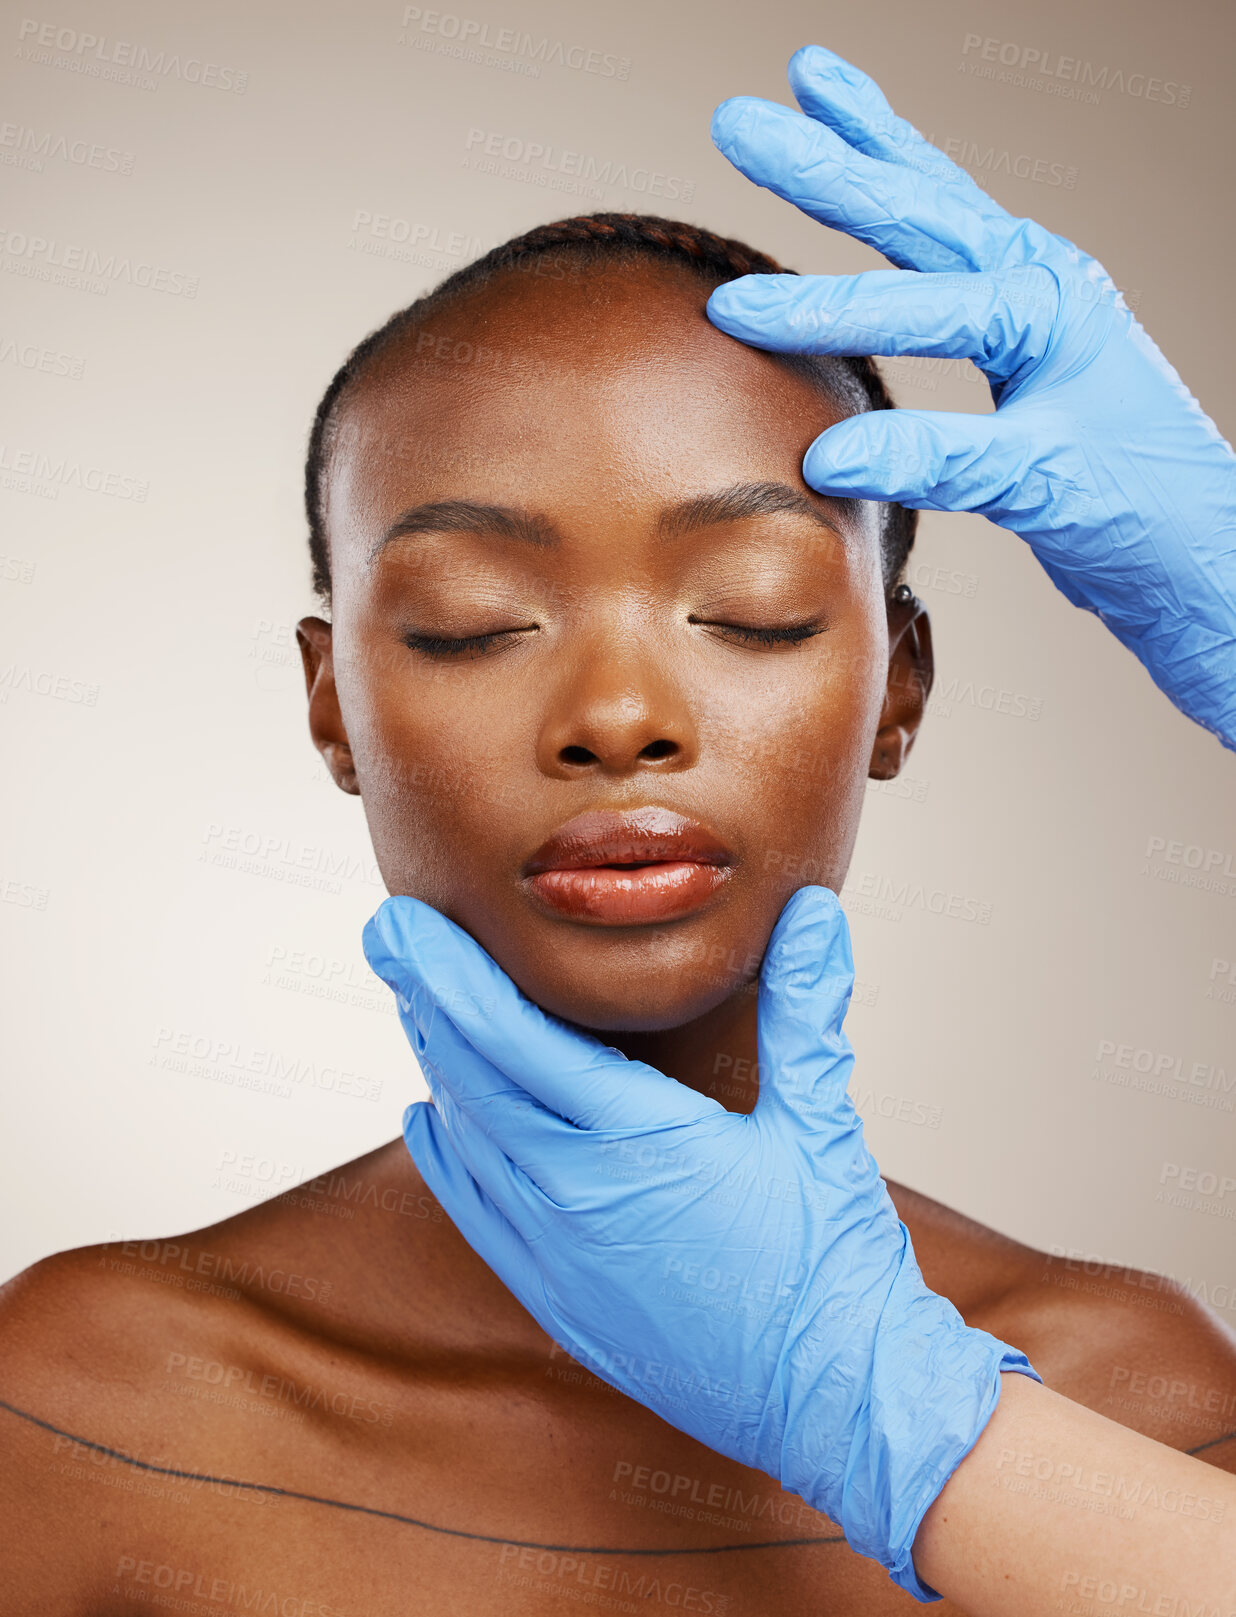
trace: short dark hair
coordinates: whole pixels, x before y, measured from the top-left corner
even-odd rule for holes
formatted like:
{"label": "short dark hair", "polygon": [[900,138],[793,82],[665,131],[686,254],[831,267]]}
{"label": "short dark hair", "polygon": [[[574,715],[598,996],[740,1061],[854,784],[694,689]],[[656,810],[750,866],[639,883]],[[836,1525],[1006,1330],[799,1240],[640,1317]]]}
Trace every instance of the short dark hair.
{"label": "short dark hair", "polygon": [[[484,285],[510,268],[527,269],[537,260],[571,255],[579,268],[620,261],[623,256],[667,260],[692,268],[710,287],[744,275],[795,273],[737,239],[722,237],[695,225],[651,215],[598,213],[559,220],[536,228],[499,246],[447,277],[435,289],[393,315],[355,347],[330,382],[318,406],[310,435],[305,474],[305,493],[313,589],[325,603],[331,600],[330,559],[323,512],[323,483],[333,418],[342,395],[357,383],[372,363],[408,331],[466,292]],[[874,359],[859,356],[778,355],[782,362],[806,375],[854,413],[895,407]],[[914,541],[918,512],[895,504],[884,505],[881,530],[882,571],[886,588],[891,588],[900,576]]]}

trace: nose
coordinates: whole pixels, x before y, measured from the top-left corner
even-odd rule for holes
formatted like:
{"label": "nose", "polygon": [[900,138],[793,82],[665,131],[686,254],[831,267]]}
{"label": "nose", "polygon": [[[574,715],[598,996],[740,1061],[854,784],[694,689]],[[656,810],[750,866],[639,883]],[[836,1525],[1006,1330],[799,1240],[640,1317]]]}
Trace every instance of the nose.
{"label": "nose", "polygon": [[537,760],[542,773],[554,778],[577,778],[587,772],[618,778],[641,771],[677,772],[696,762],[699,741],[687,694],[673,681],[663,655],[642,644],[633,629],[628,633],[613,633],[580,647],[550,701],[538,739]]}

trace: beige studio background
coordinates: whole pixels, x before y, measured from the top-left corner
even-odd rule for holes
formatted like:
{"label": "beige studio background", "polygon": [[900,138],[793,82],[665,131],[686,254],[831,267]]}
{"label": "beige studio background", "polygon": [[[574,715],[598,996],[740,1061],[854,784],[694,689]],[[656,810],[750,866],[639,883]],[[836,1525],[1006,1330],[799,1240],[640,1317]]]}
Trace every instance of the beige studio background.
{"label": "beige studio background", "polygon": [[[749,240],[799,269],[850,272],[882,261],[746,183],[710,145],[709,114],[721,97],[745,91],[790,101],[783,65],[800,43],[822,41],[873,73],[901,112],[967,165],[1011,211],[1032,215],[1100,257],[1206,408],[1231,437],[1231,23],[1221,0],[824,5],[703,0],[582,7],[555,0],[466,0],[460,13],[404,7],[403,2],[186,6],[58,0],[45,11],[5,11],[2,108],[0,702],[7,784],[0,861],[4,1074],[2,1275],[57,1249],[113,1238],[172,1234],[215,1220],[391,1138],[422,1085],[384,989],[363,962],[360,928],[383,897],[358,801],[336,791],[309,742],[293,622],[312,607],[299,488],[310,415],[331,373],[359,337],[466,259],[539,221],[597,208],[669,212]],[[1236,1071],[1236,758],[1172,708],[1096,619],[1068,606],[1019,541],[975,517],[926,515],[910,578],[933,612],[940,670],[932,712],[901,783],[872,789],[847,891],[860,981],[848,1026],[859,1055],[857,1094],[883,1171],[1025,1242],[1171,1273],[1236,1317]],[[903,404],[986,410],[987,392],[967,366],[898,361],[887,370]],[[920,891],[960,896],[986,923],[940,917],[915,900]],[[1211,1196],[1160,1194],[1192,1176]]]}

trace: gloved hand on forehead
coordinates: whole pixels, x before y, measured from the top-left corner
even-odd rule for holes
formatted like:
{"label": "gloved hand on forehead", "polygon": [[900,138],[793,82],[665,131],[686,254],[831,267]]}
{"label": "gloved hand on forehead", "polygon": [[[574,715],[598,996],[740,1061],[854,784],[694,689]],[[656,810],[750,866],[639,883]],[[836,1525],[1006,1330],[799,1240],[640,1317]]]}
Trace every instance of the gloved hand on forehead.
{"label": "gloved hand on forehead", "polygon": [[923,1515],[978,1439],[998,1401],[1002,1370],[1036,1376],[1022,1352],[965,1323],[952,1303],[927,1288],[847,1092],[854,1056],[841,1026],[854,983],[848,924],[833,892],[808,886],[790,898],[764,958],[757,1003],[760,1098],[751,1115],[737,1114],[535,1007],[468,933],[419,900],[400,896],[386,901],[364,929],[366,959],[396,993],[400,1017],[434,1097],[405,1114],[405,1140],[427,1184],[466,1239],[552,1338],[602,1378],[703,1443],[770,1476],[839,1523],[852,1549],[881,1563],[897,1584],[924,1600],[940,1598],[915,1575],[911,1548]]}
{"label": "gloved hand on forehead", "polygon": [[720,329],[763,350],[820,354],[947,356],[972,360],[990,382],[995,414],[978,415],[910,410],[868,412],[842,421],[814,440],[803,461],[803,480],[822,493],[897,502],[920,509],[978,512],[1025,538],[1053,581],[1072,603],[1098,614],[1180,710],[1236,749],[1236,456],[1131,312],[1105,269],[1075,245],[1028,219],[1012,217],[890,107],[873,80],[822,46],[806,46],[793,56],[788,79],[802,112],[743,95],[722,102],[712,117],[713,141],[741,172],[815,218],[876,248],[898,269],[848,276],[750,275],[722,284],[710,296],[707,314]]}

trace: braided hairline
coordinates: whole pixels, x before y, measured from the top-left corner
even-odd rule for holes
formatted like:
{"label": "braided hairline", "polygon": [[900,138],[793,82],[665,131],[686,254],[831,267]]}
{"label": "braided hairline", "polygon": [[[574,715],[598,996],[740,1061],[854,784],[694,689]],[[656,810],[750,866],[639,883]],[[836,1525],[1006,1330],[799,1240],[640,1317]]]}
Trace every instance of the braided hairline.
{"label": "braided hairline", "polygon": [[[665,257],[694,267],[706,278],[722,281],[748,274],[797,274],[738,239],[723,237],[701,227],[653,215],[600,213],[567,218],[538,226],[501,245],[447,277],[440,285],[392,317],[358,344],[331,381],[315,413],[305,471],[305,495],[314,591],[327,603],[331,594],[329,555],[322,504],[322,489],[330,428],[340,396],[360,378],[373,359],[398,340],[402,333],[466,290],[482,285],[508,268],[563,247],[592,247],[585,263],[625,250],[646,257]],[[865,356],[798,357],[820,380],[826,380],[826,367],[838,368],[856,385],[872,410],[895,407],[876,362]],[[891,588],[902,571],[915,536],[917,512],[890,503],[884,507],[881,538],[886,587]]]}
{"label": "braided hairline", "polygon": [[596,214],[570,218],[535,227],[524,235],[491,251],[484,259],[458,273],[470,277],[472,271],[492,262],[495,268],[533,252],[571,242],[594,241],[627,245],[637,249],[653,244],[712,266],[724,265],[735,277],[751,273],[784,273],[776,261],[736,239],[722,237],[703,228],[650,215],[622,214]]}

